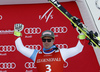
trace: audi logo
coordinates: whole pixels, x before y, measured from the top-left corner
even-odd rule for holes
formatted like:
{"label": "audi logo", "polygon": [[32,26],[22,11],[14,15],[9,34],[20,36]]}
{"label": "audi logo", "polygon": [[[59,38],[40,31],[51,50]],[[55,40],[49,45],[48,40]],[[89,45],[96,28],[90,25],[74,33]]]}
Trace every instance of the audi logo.
{"label": "audi logo", "polygon": [[66,33],[68,29],[66,29],[68,28],[64,26],[62,27],[52,27],[49,29],[55,33]]}
{"label": "audi logo", "polygon": [[3,17],[1,16],[3,15],[0,15],[0,19],[1,21]]}
{"label": "audi logo", "polygon": [[25,68],[29,69],[30,68],[36,68],[34,62],[26,62],[25,64]]}
{"label": "audi logo", "polygon": [[66,44],[55,44],[59,49],[66,48],[68,48],[68,45]]}
{"label": "audi logo", "polygon": [[36,28],[25,28],[24,31],[25,34],[40,34],[41,33],[41,29],[38,27]]}
{"label": "audi logo", "polygon": [[0,48],[0,52],[14,52],[16,49],[17,48],[13,45],[6,45],[2,46],[1,44]]}
{"label": "audi logo", "polygon": [[65,61],[64,66],[62,67],[67,68],[68,66],[68,62]]}
{"label": "audi logo", "polygon": [[31,49],[35,49],[40,50],[42,49],[41,45],[26,45],[24,46]]}
{"label": "audi logo", "polygon": [[16,68],[16,64],[14,62],[10,62],[6,63],[8,62],[2,63],[4,62],[0,63],[0,69],[15,69]]}

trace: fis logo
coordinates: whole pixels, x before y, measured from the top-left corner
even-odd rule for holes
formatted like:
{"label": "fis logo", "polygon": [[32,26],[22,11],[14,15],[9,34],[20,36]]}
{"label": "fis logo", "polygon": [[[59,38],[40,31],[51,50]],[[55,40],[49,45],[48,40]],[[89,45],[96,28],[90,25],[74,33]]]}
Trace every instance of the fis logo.
{"label": "fis logo", "polygon": [[1,16],[3,15],[0,15],[0,19],[1,21],[3,17]]}
{"label": "fis logo", "polygon": [[46,20],[47,23],[49,19],[53,19],[53,15],[52,14],[53,10],[52,9],[53,7],[49,8],[43,15],[39,15],[39,19],[42,20],[44,17]]}

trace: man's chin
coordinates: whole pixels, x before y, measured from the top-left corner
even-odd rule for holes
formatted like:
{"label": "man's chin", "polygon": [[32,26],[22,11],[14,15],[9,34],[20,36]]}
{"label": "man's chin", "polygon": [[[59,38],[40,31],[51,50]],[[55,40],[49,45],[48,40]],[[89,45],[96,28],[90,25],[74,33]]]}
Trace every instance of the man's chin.
{"label": "man's chin", "polygon": [[51,48],[49,46],[45,46],[46,50],[47,49]]}

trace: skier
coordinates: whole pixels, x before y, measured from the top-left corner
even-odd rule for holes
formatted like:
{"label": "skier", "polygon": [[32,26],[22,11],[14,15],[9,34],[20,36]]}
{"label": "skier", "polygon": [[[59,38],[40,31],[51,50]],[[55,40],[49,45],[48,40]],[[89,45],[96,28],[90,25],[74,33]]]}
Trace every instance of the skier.
{"label": "skier", "polygon": [[17,50],[25,56],[32,59],[34,62],[37,68],[38,72],[63,72],[63,65],[65,60],[78,54],[82,52],[84,46],[82,44],[84,43],[82,42],[85,38],[82,34],[82,37],[80,36],[82,40],[79,40],[76,46],[68,49],[61,48],[63,49],[59,49],[52,43],[54,43],[55,37],[53,32],[49,30],[47,30],[43,32],[42,33],[41,40],[42,38],[43,46],[43,50],[40,51],[36,49],[32,49],[26,48],[23,44],[21,40],[21,31],[23,30],[24,26],[25,25],[19,24],[15,24],[14,27],[14,35],[17,37],[15,41],[15,44],[17,48]]}

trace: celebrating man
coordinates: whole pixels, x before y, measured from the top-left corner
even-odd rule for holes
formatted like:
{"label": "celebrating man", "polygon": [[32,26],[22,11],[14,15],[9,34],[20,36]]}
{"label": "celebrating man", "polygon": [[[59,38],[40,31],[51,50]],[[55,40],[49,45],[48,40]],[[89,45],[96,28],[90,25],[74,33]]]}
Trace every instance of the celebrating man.
{"label": "celebrating man", "polygon": [[43,32],[42,33],[41,39],[42,39],[43,46],[43,50],[39,51],[41,50],[33,49],[31,49],[24,47],[23,43],[22,45],[21,37],[19,36],[23,35],[21,33],[22,29],[23,31],[24,25],[20,24],[15,24],[14,29],[14,35],[17,36],[17,39],[15,40],[15,44],[17,48],[17,50],[27,57],[32,59],[34,62],[37,68],[38,72],[63,72],[63,65],[65,60],[78,54],[81,52],[82,52],[83,48],[83,46],[80,40],[78,42],[76,46],[68,49],[64,49],[63,47],[63,49],[59,49],[54,45],[55,37],[53,32],[49,30],[47,30]]}

